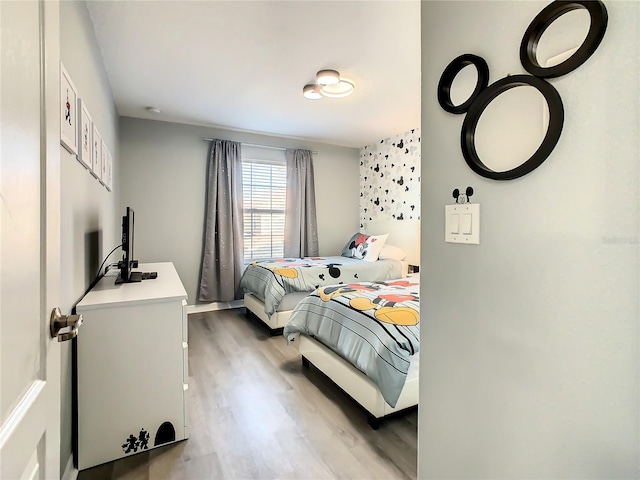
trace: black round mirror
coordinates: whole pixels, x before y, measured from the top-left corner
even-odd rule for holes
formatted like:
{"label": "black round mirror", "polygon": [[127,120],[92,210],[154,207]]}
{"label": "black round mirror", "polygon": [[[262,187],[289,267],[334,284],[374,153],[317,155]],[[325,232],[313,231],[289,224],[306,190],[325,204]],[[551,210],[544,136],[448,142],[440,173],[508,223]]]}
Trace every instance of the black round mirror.
{"label": "black round mirror", "polygon": [[[438,86],[438,102],[445,111],[456,114],[460,114],[466,112],[482,90],[487,87],[489,79],[489,69],[485,60],[481,57],[471,54],[463,54],[452,61],[445,69],[440,79]],[[459,105],[454,105],[451,96],[451,90],[455,77],[466,67],[472,65],[477,69],[477,80],[475,88],[467,100]]]}
{"label": "black round mirror", "polygon": [[[574,70],[585,62],[595,51],[604,37],[608,21],[607,9],[601,1],[585,0],[576,0],[574,1],[554,1],[542,10],[533,20],[525,32],[520,47],[520,60],[526,71],[537,77],[544,78],[555,78],[566,74]],[[559,64],[546,67],[541,66],[537,58],[537,47],[541,37],[550,25],[561,16],[576,9],[586,9],[590,17],[590,27],[585,39],[575,53]]]}
{"label": "black round mirror", "polygon": [[[462,126],[461,139],[461,149],[466,162],[471,169],[481,176],[497,180],[509,180],[521,177],[531,172],[544,162],[556,145],[561,135],[564,119],[564,110],[560,95],[552,85],[542,79],[528,75],[514,75],[499,80],[482,91],[469,108]],[[531,86],[538,90],[542,95],[547,103],[549,116],[547,129],[540,145],[532,156],[516,167],[506,171],[495,171],[486,166],[479,157],[476,149],[475,140],[476,129],[481,116],[489,104],[502,93],[521,86]]]}

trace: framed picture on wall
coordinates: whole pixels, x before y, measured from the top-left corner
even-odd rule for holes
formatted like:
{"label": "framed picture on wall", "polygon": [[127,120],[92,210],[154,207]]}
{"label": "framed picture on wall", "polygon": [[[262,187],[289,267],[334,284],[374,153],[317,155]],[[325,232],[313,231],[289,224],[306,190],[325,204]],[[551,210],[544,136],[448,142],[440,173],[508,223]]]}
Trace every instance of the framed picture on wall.
{"label": "framed picture on wall", "polygon": [[100,180],[102,184],[106,186],[107,184],[108,153],[108,149],[106,144],[103,139],[101,149],[101,167]]}
{"label": "framed picture on wall", "polygon": [[60,105],[61,121],[60,140],[62,145],[72,154],[78,155],[78,132],[79,132],[77,111],[78,107],[78,96],[77,91],[70,77],[63,64],[61,62],[60,67]]}
{"label": "framed picture on wall", "polygon": [[108,151],[107,160],[107,174],[106,187],[108,191],[112,191],[113,187],[113,160],[112,155],[110,151]]}
{"label": "framed picture on wall", "polygon": [[102,141],[101,136],[95,124],[93,124],[92,137],[92,152],[93,156],[92,167],[92,173],[96,178],[100,179],[101,172],[102,166],[101,167],[102,153]]}
{"label": "framed picture on wall", "polygon": [[82,99],[78,99],[78,111],[80,115],[79,130],[79,138],[78,159],[87,169],[92,170],[93,161],[92,152],[92,120],[87,108]]}

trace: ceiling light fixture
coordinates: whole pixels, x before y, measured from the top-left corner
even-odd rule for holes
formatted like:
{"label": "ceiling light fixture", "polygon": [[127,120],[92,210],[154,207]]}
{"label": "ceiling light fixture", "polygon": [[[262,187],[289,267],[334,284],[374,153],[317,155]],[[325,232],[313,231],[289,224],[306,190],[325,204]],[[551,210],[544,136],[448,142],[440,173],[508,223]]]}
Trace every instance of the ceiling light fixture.
{"label": "ceiling light fixture", "polygon": [[306,84],[303,89],[303,93],[304,97],[308,99],[313,100],[321,99],[322,97],[321,93],[320,92],[321,87],[320,85],[312,84]]}
{"label": "ceiling light fixture", "polygon": [[326,69],[328,70],[322,70],[316,73],[316,80],[317,84],[322,85],[329,85],[338,84],[340,80],[340,75],[338,71],[334,70]]}
{"label": "ceiling light fixture", "polygon": [[354,85],[352,81],[344,78],[341,78],[338,84],[326,85],[321,88],[321,95],[332,98],[339,98],[348,96],[352,94],[354,90]]}
{"label": "ceiling light fixture", "polygon": [[161,111],[160,109],[156,107],[149,106],[145,108],[148,112],[157,114],[161,113]]}
{"label": "ceiling light fixture", "polygon": [[345,78],[341,78],[338,71],[329,69],[317,71],[315,84],[308,84],[303,87],[303,94],[305,98],[315,100],[323,98],[321,97],[338,98],[345,97],[351,95],[355,88],[354,82]]}

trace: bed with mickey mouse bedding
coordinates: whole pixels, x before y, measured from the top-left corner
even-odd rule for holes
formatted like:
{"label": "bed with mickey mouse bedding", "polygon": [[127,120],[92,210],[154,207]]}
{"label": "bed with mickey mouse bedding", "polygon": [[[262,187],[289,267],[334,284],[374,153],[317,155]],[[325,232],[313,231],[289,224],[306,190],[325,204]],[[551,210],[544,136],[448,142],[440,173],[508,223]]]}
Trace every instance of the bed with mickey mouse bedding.
{"label": "bed with mickey mouse bedding", "polygon": [[284,335],[289,343],[296,345],[301,354],[303,365],[307,366],[311,363],[324,373],[353,398],[367,411],[370,425],[376,429],[385,416],[416,406],[418,402],[418,374],[420,329],[419,286],[419,277],[417,275],[397,280],[378,282],[362,282],[321,287],[310,294],[296,306],[284,328]]}
{"label": "bed with mickey mouse bedding", "polygon": [[407,274],[408,263],[402,260],[406,255],[402,249],[385,243],[388,235],[371,236],[357,232],[347,243],[340,256],[268,259],[253,262],[246,267],[239,284],[245,293],[244,298],[247,315],[251,313],[267,325],[273,334],[281,332],[295,305],[308,294],[320,286],[361,281],[381,281],[399,278]]}

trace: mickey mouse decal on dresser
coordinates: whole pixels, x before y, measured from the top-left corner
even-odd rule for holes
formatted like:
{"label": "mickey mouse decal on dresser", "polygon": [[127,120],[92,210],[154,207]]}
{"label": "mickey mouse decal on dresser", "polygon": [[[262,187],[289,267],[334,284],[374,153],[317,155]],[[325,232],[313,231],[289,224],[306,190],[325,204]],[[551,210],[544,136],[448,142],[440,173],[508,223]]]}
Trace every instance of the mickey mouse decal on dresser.
{"label": "mickey mouse decal on dresser", "polygon": [[[520,61],[526,71],[532,75],[513,75],[505,77],[489,85],[489,67],[483,58],[473,54],[465,54],[456,58],[445,68],[438,85],[438,102],[445,111],[455,114],[466,113],[461,132],[461,148],[465,161],[472,170],[483,177],[499,180],[512,180],[530,173],[544,162],[556,145],[560,137],[564,121],[564,109],[561,97],[556,89],[544,79],[562,76],[581,66],[596,51],[604,36],[608,21],[607,9],[600,0],[580,0],[568,1],[556,0],[543,9],[533,20],[525,32],[520,45]],[[547,130],[542,142],[533,155],[515,168],[504,171],[494,171],[484,164],[476,151],[475,138],[476,128],[483,112],[496,97],[510,89],[523,86],[535,87],[543,96],[549,108],[549,120]],[[578,49],[567,59],[556,65],[546,67],[539,64],[537,57],[537,48],[542,35],[553,22],[563,15],[576,9],[585,9],[590,17],[590,26],[585,39]],[[468,65],[474,65],[477,71],[477,82],[474,90],[468,99],[460,105],[454,105],[451,99],[451,87],[457,74]]]}

